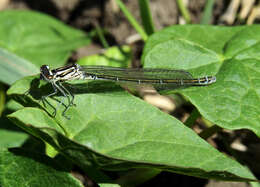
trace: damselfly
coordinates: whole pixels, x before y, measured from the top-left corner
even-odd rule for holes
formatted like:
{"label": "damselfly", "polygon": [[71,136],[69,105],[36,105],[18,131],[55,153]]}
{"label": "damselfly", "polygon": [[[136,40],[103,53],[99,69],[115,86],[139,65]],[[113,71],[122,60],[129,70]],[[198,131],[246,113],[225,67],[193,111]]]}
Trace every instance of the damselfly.
{"label": "damselfly", "polygon": [[169,88],[185,86],[199,86],[208,85],[216,82],[216,76],[207,76],[200,78],[193,78],[190,73],[182,70],[162,69],[157,69],[151,68],[147,69],[131,68],[123,68],[103,66],[81,66],[77,64],[73,64],[67,66],[61,67],[56,69],[50,70],[49,66],[45,65],[41,66],[40,71],[40,78],[48,82],[52,85],[54,92],[44,97],[55,96],[59,91],[62,95],[68,99],[68,105],[61,103],[65,106],[65,110],[63,112],[63,116],[65,116],[65,113],[69,107],[73,105],[74,95],[66,88],[62,84],[62,82],[73,80],[104,80],[117,82],[122,83],[129,83],[142,86],[143,85],[152,85],[156,87],[160,87],[165,89]]}

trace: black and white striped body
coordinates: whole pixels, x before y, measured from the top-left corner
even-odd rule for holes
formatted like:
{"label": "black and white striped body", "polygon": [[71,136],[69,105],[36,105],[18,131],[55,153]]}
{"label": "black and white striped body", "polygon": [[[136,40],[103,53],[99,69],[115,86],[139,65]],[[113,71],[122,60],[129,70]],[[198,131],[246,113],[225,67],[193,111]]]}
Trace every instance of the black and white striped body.
{"label": "black and white striped body", "polygon": [[49,66],[45,65],[41,66],[41,70],[40,68],[41,74],[41,79],[49,82],[54,81],[54,82],[59,81],[60,81],[77,80],[83,79],[85,78],[84,73],[80,71],[80,66],[77,64],[72,64],[74,65],[70,65],[66,66],[51,70],[50,71]]}

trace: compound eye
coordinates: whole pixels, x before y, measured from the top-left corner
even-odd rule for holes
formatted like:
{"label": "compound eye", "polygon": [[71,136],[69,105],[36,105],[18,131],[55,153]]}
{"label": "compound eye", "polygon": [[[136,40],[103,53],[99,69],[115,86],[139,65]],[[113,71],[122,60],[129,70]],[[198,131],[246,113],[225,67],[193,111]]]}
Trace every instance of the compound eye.
{"label": "compound eye", "polygon": [[42,65],[40,69],[41,74],[40,75],[40,79],[43,79],[41,80],[48,78],[46,79],[51,79],[49,78],[53,75],[52,74],[50,70],[48,65]]}

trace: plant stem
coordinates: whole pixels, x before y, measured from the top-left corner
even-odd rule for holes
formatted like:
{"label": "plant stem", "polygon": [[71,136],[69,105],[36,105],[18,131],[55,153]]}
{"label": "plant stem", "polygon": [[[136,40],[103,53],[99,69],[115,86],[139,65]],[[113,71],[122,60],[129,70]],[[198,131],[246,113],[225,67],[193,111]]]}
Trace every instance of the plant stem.
{"label": "plant stem", "polygon": [[214,134],[221,130],[223,128],[218,127],[220,126],[214,125],[206,129],[200,133],[199,134],[200,137],[206,140],[207,139],[213,135]]}
{"label": "plant stem", "polygon": [[151,13],[149,6],[149,0],[138,0],[140,9],[140,12],[142,20],[142,24],[147,34],[150,35],[154,33],[155,31],[152,18]]}
{"label": "plant stem", "polygon": [[186,120],[184,124],[188,127],[191,128],[194,124],[197,118],[201,116],[197,109],[196,108],[194,109],[193,110],[191,114],[187,120]]}
{"label": "plant stem", "polygon": [[187,24],[191,23],[191,19],[189,13],[187,9],[183,3],[183,0],[177,0],[177,3],[182,15],[184,18]]}
{"label": "plant stem", "polygon": [[124,4],[123,4],[121,0],[116,0],[117,5],[118,5],[130,23],[140,35],[144,41],[146,41],[148,37],[144,30],[143,29],[136,20],[133,16],[128,10]]}
{"label": "plant stem", "polygon": [[95,23],[95,29],[96,27],[97,34],[104,48],[107,48],[105,49],[109,48],[109,45],[105,38],[105,37],[102,30],[101,29],[98,23]]}
{"label": "plant stem", "polygon": [[215,1],[213,0],[207,0],[203,13],[202,20],[201,18],[200,24],[210,24],[212,16],[212,12]]}

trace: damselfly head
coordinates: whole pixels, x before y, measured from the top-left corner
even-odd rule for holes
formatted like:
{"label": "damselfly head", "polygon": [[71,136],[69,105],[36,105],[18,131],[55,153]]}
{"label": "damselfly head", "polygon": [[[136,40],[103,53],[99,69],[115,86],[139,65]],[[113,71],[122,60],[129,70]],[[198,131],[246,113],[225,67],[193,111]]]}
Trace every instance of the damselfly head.
{"label": "damselfly head", "polygon": [[40,79],[43,80],[47,80],[51,79],[52,75],[52,73],[48,65],[42,65],[40,69]]}

